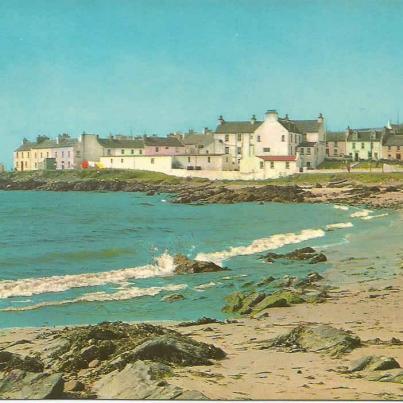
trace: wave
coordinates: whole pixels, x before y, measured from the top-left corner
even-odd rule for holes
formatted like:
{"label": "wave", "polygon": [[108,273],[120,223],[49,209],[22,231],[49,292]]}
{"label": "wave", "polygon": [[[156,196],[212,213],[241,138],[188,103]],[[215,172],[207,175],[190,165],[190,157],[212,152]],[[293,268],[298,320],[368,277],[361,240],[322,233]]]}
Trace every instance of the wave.
{"label": "wave", "polygon": [[350,209],[349,208],[348,206],[340,205],[334,205],[335,210],[336,209],[345,210],[345,211]]}
{"label": "wave", "polygon": [[325,232],[321,229],[307,229],[302,231],[299,233],[292,233],[278,234],[265,238],[259,239],[246,246],[232,247],[226,250],[210,253],[199,253],[195,259],[201,261],[211,261],[219,265],[224,261],[232,257],[247,255],[251,255],[269,250],[277,249],[286,245],[299,243],[308,240],[325,236]]}
{"label": "wave", "polygon": [[75,288],[95,286],[117,283],[122,283],[128,280],[173,275],[175,267],[173,257],[167,253],[163,253],[160,257],[156,258],[154,264],[105,272],[100,272],[71,275],[31,278],[12,281],[8,280],[0,281],[0,299],[21,296],[29,296],[46,293],[63,292]]}
{"label": "wave", "polygon": [[48,301],[22,307],[11,307],[0,309],[0,311],[23,311],[34,310],[46,307],[59,306],[83,302],[94,302],[117,301],[127,300],[145,296],[154,296],[164,291],[170,291],[170,292],[182,290],[188,287],[184,283],[179,285],[170,285],[163,287],[158,287],[142,288],[134,287],[114,293],[99,292],[89,293],[78,298],[59,301]]}
{"label": "wave", "polygon": [[350,217],[355,218],[360,218],[368,216],[368,215],[374,211],[370,210],[364,209],[365,210],[358,211],[354,213],[351,214]]}
{"label": "wave", "polygon": [[330,229],[328,230],[334,229],[338,229],[349,228],[353,227],[353,224],[350,222],[346,222],[348,223],[340,223],[330,224],[326,225],[326,229]]}
{"label": "wave", "polygon": [[370,216],[369,215],[361,218],[363,220],[370,220],[376,218],[385,217],[383,216],[388,216],[388,213],[384,213],[382,214]]}

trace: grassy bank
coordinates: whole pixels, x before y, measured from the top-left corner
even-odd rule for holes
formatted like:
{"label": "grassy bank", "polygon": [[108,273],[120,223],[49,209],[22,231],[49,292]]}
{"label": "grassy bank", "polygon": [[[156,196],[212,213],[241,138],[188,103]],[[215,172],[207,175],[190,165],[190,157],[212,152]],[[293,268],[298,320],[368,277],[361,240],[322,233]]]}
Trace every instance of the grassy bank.
{"label": "grassy bank", "polygon": [[[89,181],[95,179],[105,181],[113,181],[117,180],[149,183],[154,184],[162,183],[174,185],[190,181],[186,178],[180,178],[156,172],[131,170],[90,170],[83,170],[47,171],[17,172],[0,174],[0,179],[11,180],[17,182],[22,182],[32,180],[62,181],[66,182]],[[233,186],[262,185],[266,184],[287,185],[314,185],[318,183],[323,185],[333,180],[339,180],[346,179],[357,184],[379,185],[396,184],[403,184],[403,172],[395,173],[376,173],[372,172],[366,173],[345,172],[336,174],[328,173],[325,171],[322,173],[309,174],[305,173],[282,178],[260,181],[217,181],[214,183]],[[208,182],[208,179],[192,178],[191,183],[199,183]]]}

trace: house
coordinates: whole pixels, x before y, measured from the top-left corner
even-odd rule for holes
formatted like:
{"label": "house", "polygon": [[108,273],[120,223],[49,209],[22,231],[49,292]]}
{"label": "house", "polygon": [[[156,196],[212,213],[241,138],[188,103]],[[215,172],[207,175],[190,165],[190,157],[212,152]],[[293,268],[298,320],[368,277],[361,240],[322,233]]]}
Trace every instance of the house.
{"label": "house", "polygon": [[181,140],[185,147],[185,154],[224,154],[224,148],[223,143],[219,142],[215,137],[213,133],[205,133],[201,134],[197,133],[188,133],[181,137]]}
{"label": "house", "polygon": [[233,170],[234,162],[235,157],[230,155],[222,154],[208,154],[195,154],[177,155],[173,157],[172,164],[172,169],[186,169],[190,171],[193,170],[226,171],[230,171]]}
{"label": "house", "polygon": [[240,173],[252,175],[256,179],[273,179],[294,174],[300,172],[300,163],[298,155],[292,156],[269,155],[267,156],[253,156],[242,159],[240,165]]}
{"label": "house", "polygon": [[390,134],[386,136],[383,143],[382,158],[390,160],[402,161],[403,149],[403,133],[401,134]]}
{"label": "house", "polygon": [[333,158],[344,158],[347,154],[346,147],[347,131],[336,131],[334,132],[327,132],[326,137],[326,157],[330,159]]}
{"label": "house", "polygon": [[111,136],[107,139],[98,138],[98,142],[103,148],[103,156],[114,156],[137,155],[143,155],[144,151],[144,143],[142,138],[132,138],[120,136]]}
{"label": "house", "polygon": [[165,156],[170,155],[185,154],[185,145],[175,136],[160,137],[156,136],[143,136],[144,148],[144,155],[151,156]]}
{"label": "house", "polygon": [[347,129],[346,150],[346,154],[350,156],[354,161],[365,160],[378,160],[382,158],[382,142],[385,132],[385,128],[379,129],[372,129]]}
{"label": "house", "polygon": [[31,171],[31,150],[34,143],[24,138],[22,144],[14,151],[13,156],[13,162],[14,170],[22,172],[23,171]]}

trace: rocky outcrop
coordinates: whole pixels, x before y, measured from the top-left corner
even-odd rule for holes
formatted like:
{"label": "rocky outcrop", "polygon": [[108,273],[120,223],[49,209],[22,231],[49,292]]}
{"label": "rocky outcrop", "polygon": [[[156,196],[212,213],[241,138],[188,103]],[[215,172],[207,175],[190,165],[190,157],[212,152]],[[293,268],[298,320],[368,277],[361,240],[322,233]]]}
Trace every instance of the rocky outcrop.
{"label": "rocky outcrop", "polygon": [[223,268],[215,263],[211,262],[192,260],[183,255],[176,255],[174,258],[174,262],[175,268],[174,272],[177,274],[188,274],[205,273],[223,271],[228,269]]}
{"label": "rocky outcrop", "polygon": [[58,373],[49,374],[45,373],[29,372],[18,369],[14,369],[9,372],[0,373],[0,397],[3,399],[50,399],[61,398],[63,393],[63,383],[62,374]]}
{"label": "rocky outcrop", "polygon": [[343,354],[351,351],[361,345],[361,341],[359,337],[354,335],[350,332],[335,328],[327,325],[311,326],[306,326],[302,325],[295,328],[288,333],[275,338],[266,346],[263,348],[271,348],[275,347],[287,350],[292,352],[301,351],[319,352],[328,354],[334,357],[337,357]]}
{"label": "rocky outcrop", "polygon": [[182,322],[178,324],[178,327],[187,327],[200,325],[211,324],[221,324],[225,322],[218,320],[214,318],[204,317],[203,317],[194,321],[186,322]]}
{"label": "rocky outcrop", "polygon": [[327,257],[323,253],[319,253],[314,249],[310,247],[303,248],[297,249],[291,252],[286,254],[268,253],[260,258],[270,263],[274,262],[274,260],[279,259],[298,260],[303,261],[307,261],[311,264],[314,264],[327,261]]}
{"label": "rocky outcrop", "polygon": [[375,356],[365,356],[360,359],[353,362],[349,368],[349,372],[354,372],[367,370],[370,371],[378,371],[395,369],[400,367],[399,363],[393,357]]}
{"label": "rocky outcrop", "polygon": [[165,296],[164,297],[160,299],[165,302],[171,303],[183,300],[186,298],[181,294],[170,294]]}
{"label": "rocky outcrop", "polygon": [[42,372],[44,368],[43,362],[39,359],[35,357],[24,356],[4,350],[0,352],[0,371],[17,369],[30,372]]}

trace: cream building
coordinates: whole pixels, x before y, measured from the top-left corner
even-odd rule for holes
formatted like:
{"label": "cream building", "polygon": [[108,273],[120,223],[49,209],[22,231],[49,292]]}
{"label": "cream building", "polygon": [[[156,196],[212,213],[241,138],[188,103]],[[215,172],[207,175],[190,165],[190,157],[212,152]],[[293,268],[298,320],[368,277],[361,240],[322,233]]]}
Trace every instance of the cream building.
{"label": "cream building", "polygon": [[348,133],[346,141],[346,154],[350,156],[353,161],[366,160],[378,160],[382,158],[382,143],[385,132],[384,128],[380,129],[348,129]]}

